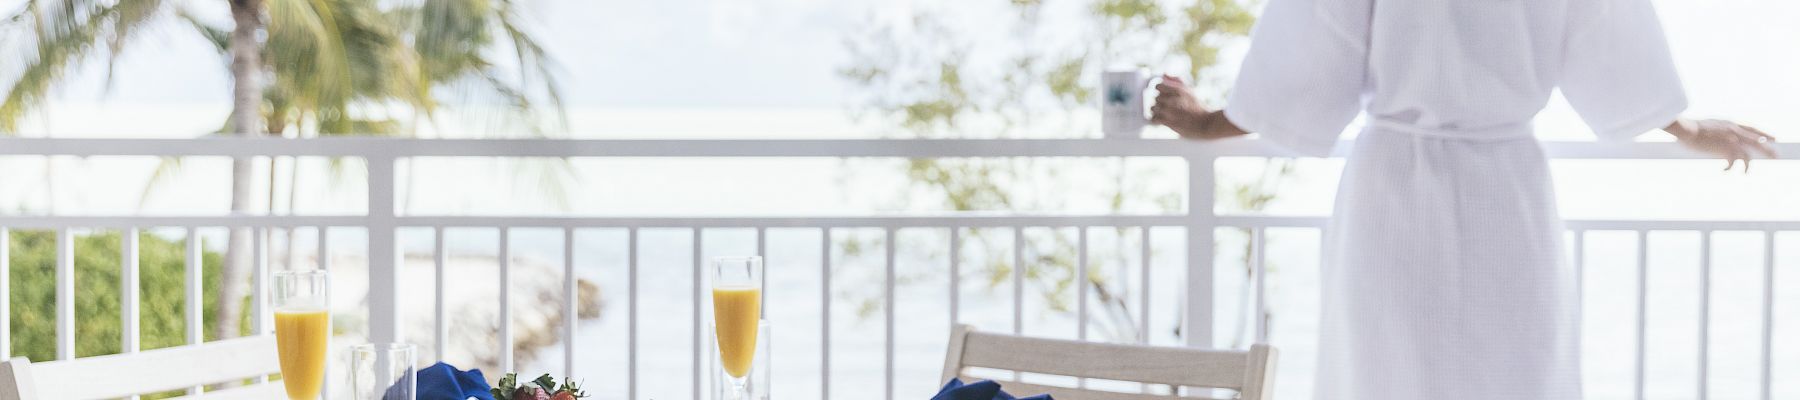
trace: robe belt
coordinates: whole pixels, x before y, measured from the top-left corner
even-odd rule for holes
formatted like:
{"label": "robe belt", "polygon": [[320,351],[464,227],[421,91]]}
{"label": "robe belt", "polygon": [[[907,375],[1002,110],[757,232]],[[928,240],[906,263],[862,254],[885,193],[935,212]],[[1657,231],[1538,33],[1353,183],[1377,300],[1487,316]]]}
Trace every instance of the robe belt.
{"label": "robe belt", "polygon": [[1410,123],[1373,117],[1368,129],[1373,130],[1409,134],[1413,135],[1477,141],[1494,141],[1509,140],[1534,137],[1532,126],[1530,122],[1517,123],[1475,128],[1439,128],[1418,126]]}

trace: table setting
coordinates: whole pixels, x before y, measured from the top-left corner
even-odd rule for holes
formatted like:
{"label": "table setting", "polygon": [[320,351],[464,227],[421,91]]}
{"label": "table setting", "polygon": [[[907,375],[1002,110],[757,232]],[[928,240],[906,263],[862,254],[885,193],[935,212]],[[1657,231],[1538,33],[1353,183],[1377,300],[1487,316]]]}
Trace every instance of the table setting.
{"label": "table setting", "polygon": [[[710,400],[769,400],[772,376],[770,323],[764,318],[763,304],[765,281],[763,259],[755,256],[715,257],[704,278],[709,289],[706,310],[711,351],[707,355],[713,389]],[[480,369],[462,370],[441,361],[416,370],[418,347],[403,343],[369,343],[349,347],[349,391],[351,400],[573,400],[591,397],[576,379],[566,378],[559,380],[547,373],[525,381],[516,373],[506,373],[491,385]],[[272,278],[275,335],[283,388],[288,400],[323,400],[328,350],[330,346],[329,273],[323,270],[277,271]],[[1048,395],[1016,397],[1001,390],[1000,384],[987,380],[966,383],[952,377],[931,400],[1052,400]]]}

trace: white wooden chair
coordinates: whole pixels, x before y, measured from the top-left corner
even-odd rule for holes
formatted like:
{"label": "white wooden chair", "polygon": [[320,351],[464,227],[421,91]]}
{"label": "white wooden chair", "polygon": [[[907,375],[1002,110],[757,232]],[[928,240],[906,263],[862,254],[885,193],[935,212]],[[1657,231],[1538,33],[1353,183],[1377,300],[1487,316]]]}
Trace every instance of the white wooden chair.
{"label": "white wooden chair", "polygon": [[[276,343],[272,334],[210,342],[205,344],[153,350],[136,353],[89,357],[63,361],[33,363],[24,358],[15,358],[0,365],[0,400],[52,400],[106,399],[173,390],[269,375],[279,371]],[[268,383],[247,385],[190,397],[210,399],[285,399],[285,393],[279,380]]]}
{"label": "white wooden chair", "polygon": [[[942,382],[955,377],[970,383],[974,378],[965,374],[968,367],[979,367],[1022,372],[1165,385],[1236,390],[1240,400],[1267,400],[1272,398],[1276,350],[1266,345],[1256,344],[1248,351],[1226,351],[1100,343],[1025,337],[977,332],[967,325],[957,326],[950,338]],[[1138,400],[1184,398],[1209,398],[1119,392],[1041,385],[987,377],[1001,384],[1004,390],[1016,396],[1025,396],[1046,393],[1059,400]]]}

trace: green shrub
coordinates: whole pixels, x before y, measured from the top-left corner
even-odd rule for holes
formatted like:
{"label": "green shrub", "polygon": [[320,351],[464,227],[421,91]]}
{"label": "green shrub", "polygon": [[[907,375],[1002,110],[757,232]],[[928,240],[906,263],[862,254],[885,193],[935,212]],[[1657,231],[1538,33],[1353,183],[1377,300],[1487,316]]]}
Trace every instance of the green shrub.
{"label": "green shrub", "polygon": [[[55,359],[56,286],[55,282],[56,236],[54,231],[13,230],[11,234],[10,283],[12,356],[42,361]],[[75,353],[81,357],[119,353],[122,348],[120,235],[117,231],[75,236]],[[146,350],[186,344],[185,299],[185,244],[144,232],[139,238],[140,266],[140,347]],[[211,321],[217,309],[222,256],[215,252],[205,252],[202,257],[204,315],[201,321]],[[208,329],[202,329],[208,341],[214,339]]]}

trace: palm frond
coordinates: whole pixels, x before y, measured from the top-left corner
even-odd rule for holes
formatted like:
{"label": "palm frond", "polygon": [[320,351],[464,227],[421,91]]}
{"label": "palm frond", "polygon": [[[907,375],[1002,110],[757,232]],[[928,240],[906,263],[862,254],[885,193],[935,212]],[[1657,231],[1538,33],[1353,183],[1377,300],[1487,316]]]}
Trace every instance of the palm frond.
{"label": "palm frond", "polygon": [[351,67],[352,79],[355,84],[355,97],[374,103],[396,101],[428,112],[435,106],[433,101],[422,87],[430,87],[429,83],[420,79],[420,62],[416,54],[404,39],[401,31],[392,25],[391,20],[367,2],[356,2],[359,6],[340,7],[340,33],[346,46],[346,57]]}
{"label": "palm frond", "polygon": [[153,170],[151,175],[145,184],[140,194],[138,207],[141,210],[147,205],[152,196],[157,192],[157,188],[165,186],[165,183],[180,173],[182,166],[182,158],[178,157],[163,157]]}
{"label": "palm frond", "polygon": [[567,188],[580,182],[580,175],[567,158],[524,158],[512,162],[509,169],[520,178],[514,181],[515,184],[522,183],[529,184],[522,190],[533,190],[545,197],[551,206],[559,210],[566,211],[571,207]]}
{"label": "palm frond", "polygon": [[107,61],[107,73],[105,79],[105,85],[108,89],[112,87],[116,70],[116,61],[127,47],[125,45],[144,24],[164,11],[164,0],[119,0],[116,6],[116,16],[111,22],[111,29],[107,36],[107,46],[110,56]]}
{"label": "palm frond", "polygon": [[355,85],[351,78],[351,70],[338,25],[337,2],[326,0],[268,0],[268,38],[262,52],[264,63],[276,73],[273,85],[287,92],[297,104],[341,104],[349,99]]}
{"label": "palm frond", "polygon": [[321,117],[318,122],[320,126],[317,133],[321,136],[397,136],[405,132],[401,129],[401,125],[397,120],[378,118],[365,118],[337,115],[329,118]]}
{"label": "palm frond", "polygon": [[[538,98],[544,99],[555,117],[554,121],[560,128],[567,125],[555,62],[548,52],[525,27],[525,16],[512,0],[424,0],[415,7],[399,7],[389,11],[389,17],[402,22],[402,26],[413,27],[410,36],[419,55],[425,80],[436,85],[458,86],[476,90],[473,97],[464,97],[465,101],[479,99],[499,100],[508,107],[507,115],[534,135],[543,135],[543,120],[539,115]],[[508,50],[520,69],[518,76],[500,76],[498,64],[489,58],[496,47],[496,35],[506,41],[499,47]]]}
{"label": "palm frond", "polygon": [[560,125],[567,126],[566,114],[563,110],[563,101],[557,76],[560,68],[555,60],[531,33],[522,28],[523,17],[512,0],[499,0],[500,6],[496,18],[511,41],[516,59],[520,66],[520,82],[522,86],[530,87],[535,79],[548,99]]}
{"label": "palm frond", "polygon": [[376,3],[364,0],[273,0],[271,27],[282,25],[280,41],[274,33],[265,51],[276,82],[269,87],[270,113],[294,116],[298,119],[270,119],[285,126],[307,125],[318,134],[345,134],[364,133],[363,129],[379,129],[378,134],[391,134],[398,130],[392,126],[357,125],[349,122],[357,109],[403,104],[428,113],[436,107],[424,80],[419,79],[421,63],[391,19],[376,7]]}
{"label": "palm frond", "polygon": [[82,7],[78,1],[61,1],[53,7],[44,7],[37,0],[29,3],[12,19],[29,22],[36,35],[35,55],[24,62],[24,66],[7,91],[4,101],[0,101],[0,134],[14,134],[23,115],[45,103],[50,88],[62,79],[75,63],[89,55],[108,20],[118,13],[116,5]]}
{"label": "palm frond", "polygon": [[199,19],[188,10],[184,8],[176,12],[176,16],[190,26],[204,39],[213,45],[222,54],[227,52],[229,44],[229,33],[227,30],[215,27]]}
{"label": "palm frond", "polygon": [[28,21],[26,17],[34,16],[36,13],[30,12],[39,6],[40,0],[27,0],[6,18],[7,24],[19,24]]}
{"label": "palm frond", "polygon": [[419,7],[416,28],[412,33],[413,46],[422,61],[423,72],[429,82],[451,82],[462,76],[481,69],[485,63],[483,52],[493,43],[490,26],[491,4],[481,0],[423,0]]}

